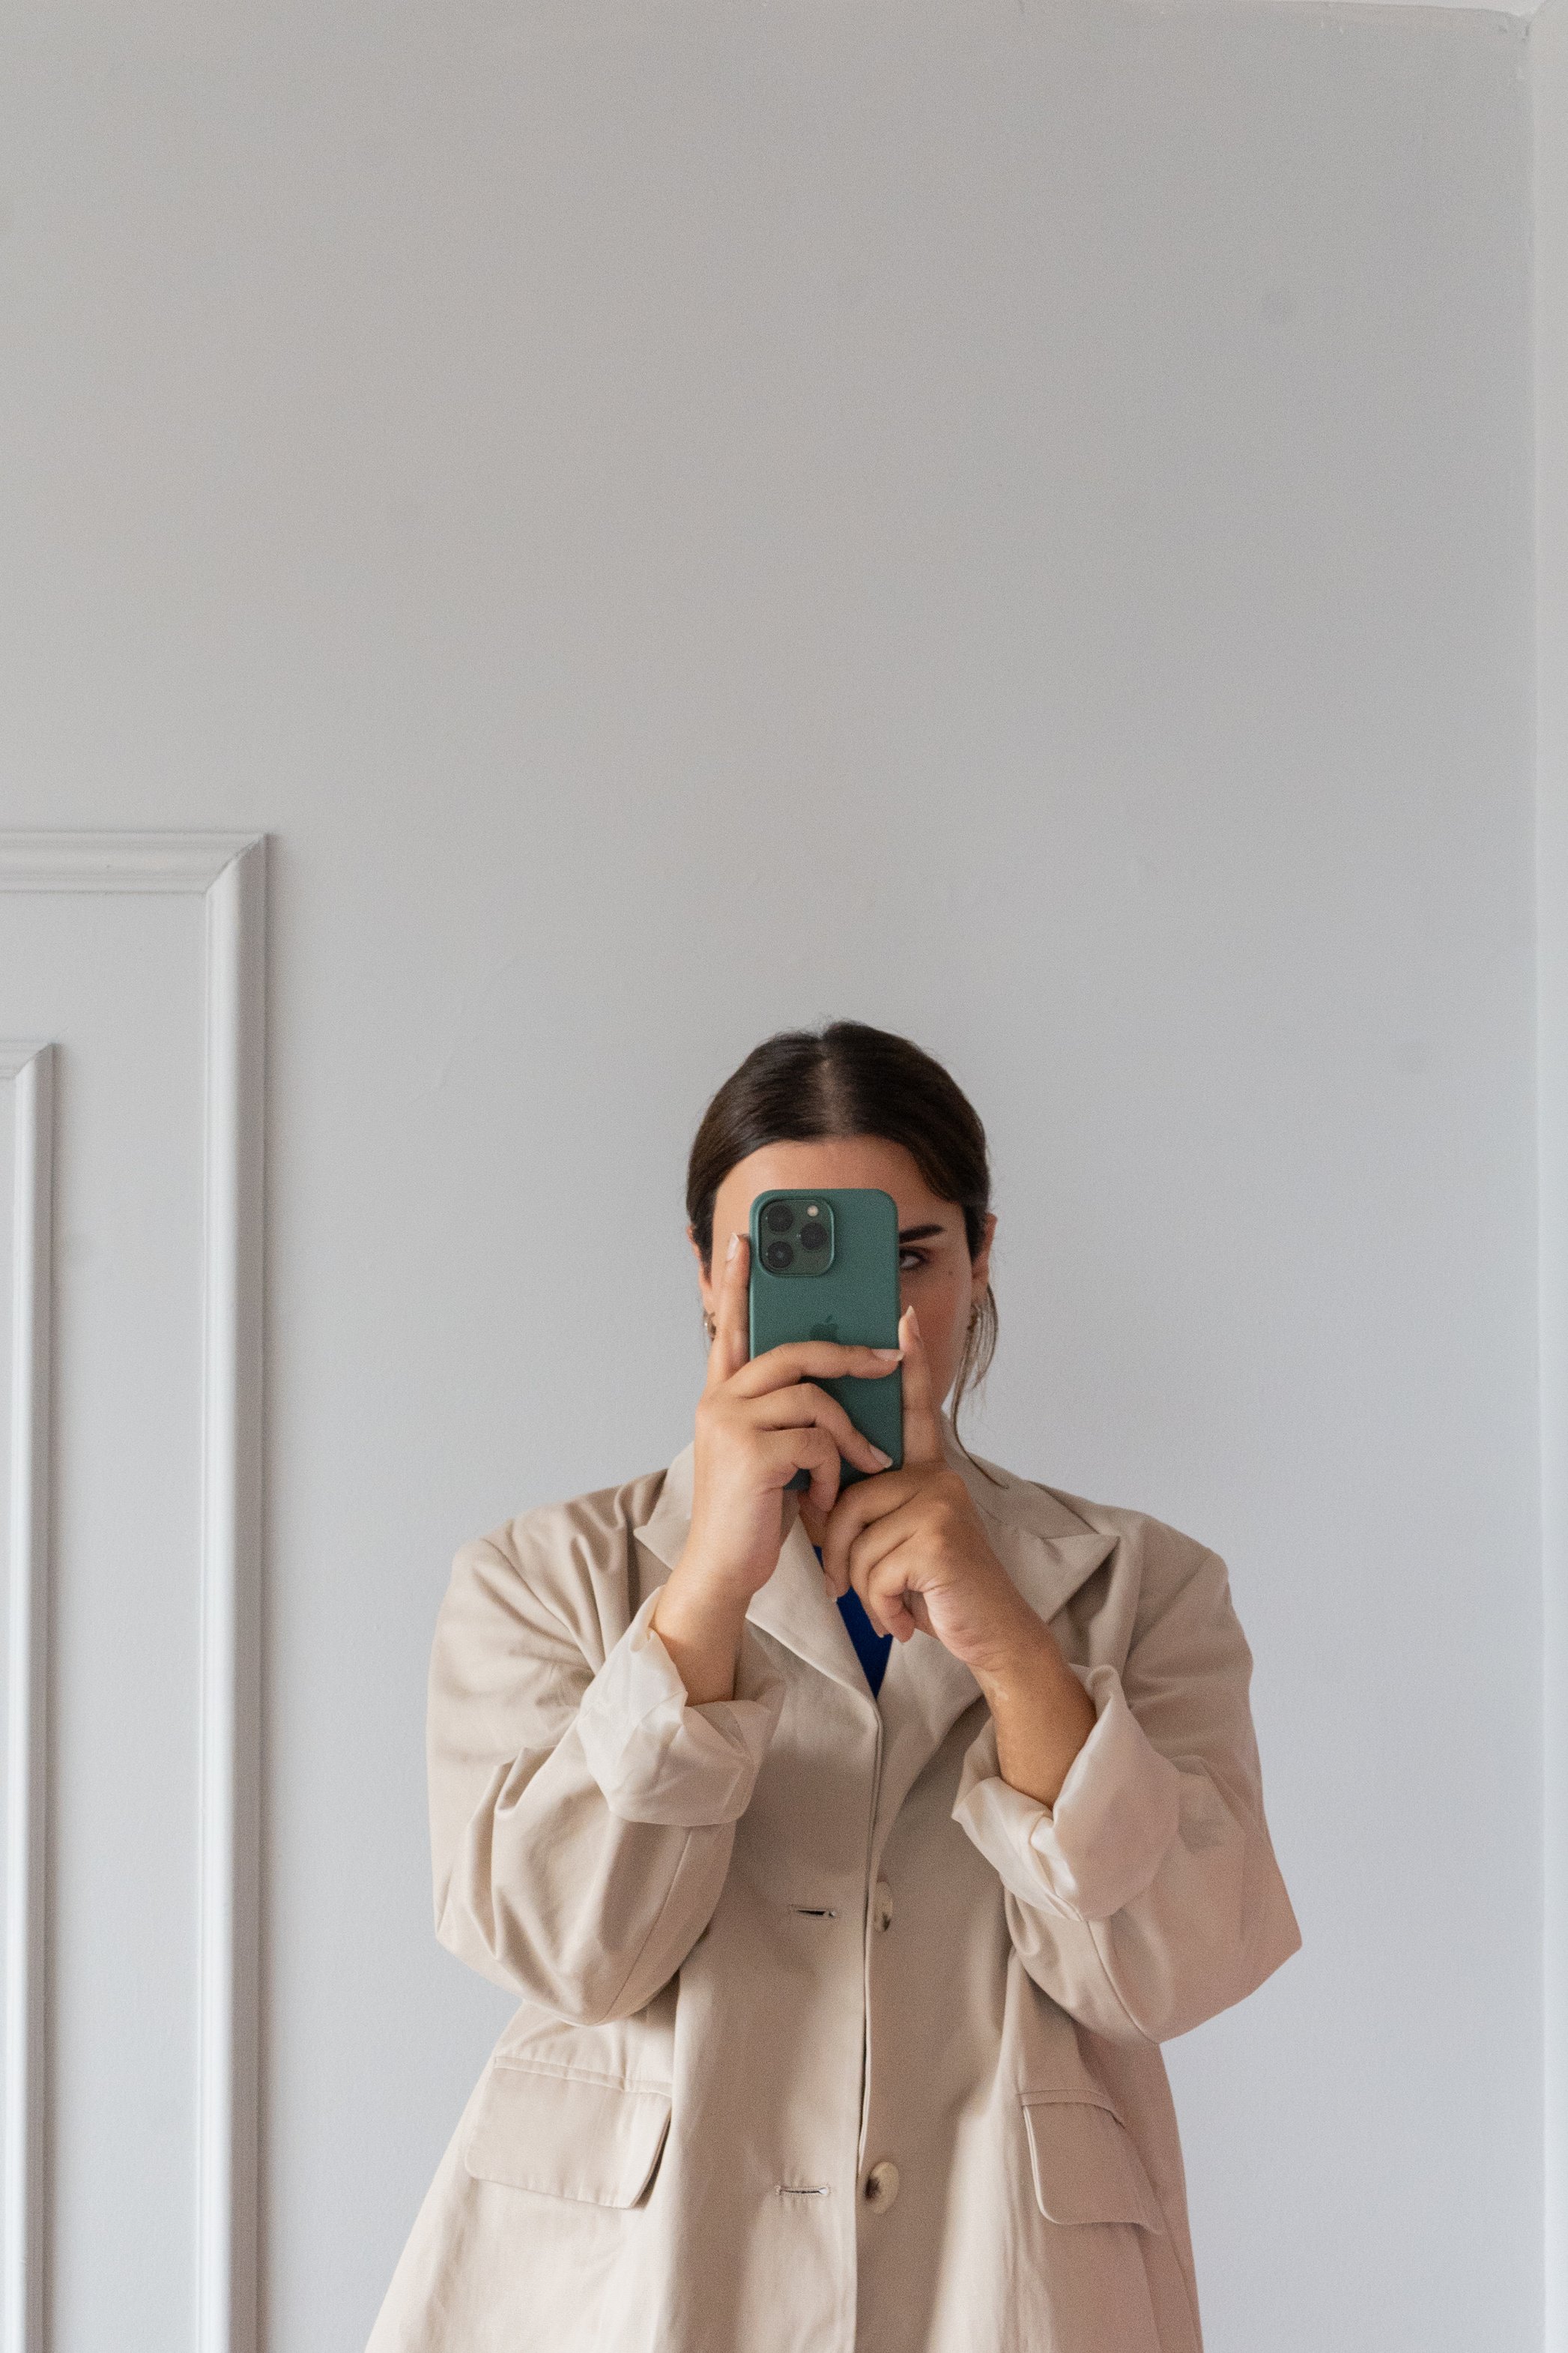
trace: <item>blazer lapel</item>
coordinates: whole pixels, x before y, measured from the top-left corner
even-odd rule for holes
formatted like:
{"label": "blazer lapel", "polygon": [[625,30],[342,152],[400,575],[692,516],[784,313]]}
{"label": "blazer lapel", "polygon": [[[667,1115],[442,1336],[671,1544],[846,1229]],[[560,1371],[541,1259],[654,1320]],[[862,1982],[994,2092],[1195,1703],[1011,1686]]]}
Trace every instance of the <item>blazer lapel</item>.
{"label": "blazer lapel", "polygon": [[[632,1526],[632,1538],[668,1571],[678,1560],[689,1529],[694,1447],[690,1443],[668,1464],[653,1511],[646,1522]],[[647,1577],[642,1581],[640,1599],[664,1580]],[[634,1612],[639,1601],[633,1600]]]}
{"label": "blazer lapel", "polygon": [[[837,1604],[828,1597],[814,1549],[794,1509],[773,1575],[752,1599],[746,1612],[748,1621],[816,1670],[843,1685],[872,1710],[877,1705]],[[671,1463],[653,1514],[632,1535],[668,1568],[674,1567],[689,1531],[694,1448],[689,1445]]]}
{"label": "blazer lapel", "polygon": [[816,1552],[797,1514],[794,1514],[773,1577],[752,1600],[747,1620],[853,1694],[870,1710],[878,1705],[837,1603],[828,1593]]}
{"label": "blazer lapel", "polygon": [[918,1630],[904,1642],[892,1644],[879,1695],[884,1740],[872,1834],[873,1854],[878,1853],[915,1780],[962,1715],[982,1704],[980,1690],[971,1671],[932,1637]]}
{"label": "blazer lapel", "polygon": [[1051,1491],[1003,1470],[999,1465],[967,1456],[956,1440],[949,1416],[942,1414],[942,1440],[947,1460],[959,1472],[984,1524],[994,1551],[1037,1614],[1048,1621],[1116,1548],[1117,1535],[1092,1527]]}

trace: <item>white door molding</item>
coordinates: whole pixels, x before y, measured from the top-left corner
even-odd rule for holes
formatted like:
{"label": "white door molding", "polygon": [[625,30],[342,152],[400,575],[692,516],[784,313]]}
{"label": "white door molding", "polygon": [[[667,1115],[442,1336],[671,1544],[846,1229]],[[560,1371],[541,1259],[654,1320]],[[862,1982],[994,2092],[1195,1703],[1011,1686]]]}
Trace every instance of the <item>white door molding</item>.
{"label": "white door molding", "polygon": [[26,2353],[42,2343],[44,2093],[45,2082],[43,1977],[46,1888],[46,1781],[52,1329],[53,1048],[48,1042],[0,1040],[0,1078],[15,1085],[15,1176],[13,1210],[9,1567],[7,1625],[5,1913],[5,1994],[4,2025],[5,2107],[0,2131],[5,2261],[0,2336],[6,2353]]}
{"label": "white door molding", "polygon": [[[0,891],[197,892],[205,898],[195,2353],[258,2353],[258,2151],[266,836],[222,832],[0,832]],[[53,1049],[45,1043],[0,1044],[0,1075],[16,1084],[13,1475],[5,1946],[8,1965],[1,2213],[6,2236],[0,2353],[44,2353],[44,1993]]]}

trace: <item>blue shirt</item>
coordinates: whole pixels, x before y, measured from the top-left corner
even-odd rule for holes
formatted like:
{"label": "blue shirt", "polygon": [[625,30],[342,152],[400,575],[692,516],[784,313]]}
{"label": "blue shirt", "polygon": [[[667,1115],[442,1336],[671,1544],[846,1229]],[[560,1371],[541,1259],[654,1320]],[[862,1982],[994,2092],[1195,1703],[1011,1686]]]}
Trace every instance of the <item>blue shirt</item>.
{"label": "blue shirt", "polygon": [[[892,1644],[892,1636],[877,1633],[857,1593],[851,1588],[837,1603],[873,1695],[879,1693]],[[821,1547],[813,1546],[820,1564],[822,1558]]]}

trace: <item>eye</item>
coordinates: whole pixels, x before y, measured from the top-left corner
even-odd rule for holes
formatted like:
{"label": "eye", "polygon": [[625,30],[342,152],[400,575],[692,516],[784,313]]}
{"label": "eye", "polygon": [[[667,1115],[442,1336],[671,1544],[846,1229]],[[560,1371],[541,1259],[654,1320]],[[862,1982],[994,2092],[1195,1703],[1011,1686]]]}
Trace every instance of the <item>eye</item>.
{"label": "eye", "polygon": [[900,1272],[913,1271],[928,1262],[928,1253],[907,1244],[900,1251]]}

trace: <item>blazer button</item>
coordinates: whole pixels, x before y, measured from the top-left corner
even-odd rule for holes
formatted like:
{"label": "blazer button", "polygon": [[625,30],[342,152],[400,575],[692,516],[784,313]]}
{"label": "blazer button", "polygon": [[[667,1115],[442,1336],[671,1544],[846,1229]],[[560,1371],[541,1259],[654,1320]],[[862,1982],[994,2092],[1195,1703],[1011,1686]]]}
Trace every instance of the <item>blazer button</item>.
{"label": "blazer button", "polygon": [[864,2193],[867,2202],[875,2211],[883,2212],[889,2210],[896,2200],[900,2186],[899,2169],[891,2160],[881,2160],[871,2168],[866,2179]]}
{"label": "blazer button", "polygon": [[873,1911],[874,1923],[879,1931],[886,1931],[891,1925],[893,1915],[892,1889],[885,1880],[879,1880],[875,1891]]}

